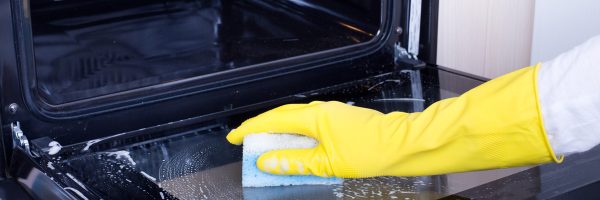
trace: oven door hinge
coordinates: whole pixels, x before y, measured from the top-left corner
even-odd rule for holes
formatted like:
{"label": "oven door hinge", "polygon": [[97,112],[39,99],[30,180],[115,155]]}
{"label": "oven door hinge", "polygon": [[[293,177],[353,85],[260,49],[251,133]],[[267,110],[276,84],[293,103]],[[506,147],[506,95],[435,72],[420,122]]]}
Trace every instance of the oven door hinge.
{"label": "oven door hinge", "polygon": [[406,68],[420,69],[426,66],[425,62],[418,60],[417,56],[412,53],[408,52],[398,41],[394,46],[394,61],[396,65],[401,67]]}
{"label": "oven door hinge", "polygon": [[11,123],[12,140],[13,144],[13,149],[20,148],[24,150],[27,154],[31,156],[30,147],[29,142],[20,127],[20,123],[18,121],[15,123]]}

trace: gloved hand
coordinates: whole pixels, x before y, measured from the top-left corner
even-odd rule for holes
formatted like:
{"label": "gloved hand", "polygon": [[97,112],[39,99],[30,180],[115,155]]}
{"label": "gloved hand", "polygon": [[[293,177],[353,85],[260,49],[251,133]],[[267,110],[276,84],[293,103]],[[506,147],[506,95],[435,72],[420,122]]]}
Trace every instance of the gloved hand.
{"label": "gloved hand", "polygon": [[313,102],[309,104],[297,104],[285,105],[262,114],[246,121],[239,127],[228,134],[227,139],[234,144],[241,144],[245,135],[255,133],[269,132],[274,133],[295,133],[315,138],[320,143],[314,149],[295,149],[271,151],[263,154],[257,161],[258,168],[268,173],[281,174],[311,174],[324,177],[333,176],[348,178],[354,178],[380,176],[410,176],[429,175],[536,164],[552,161],[559,162],[548,143],[543,129],[536,94],[536,75],[537,67],[528,67],[506,75],[486,83],[458,97],[439,101],[420,113],[393,112],[386,115],[374,110],[347,105],[339,102]]}

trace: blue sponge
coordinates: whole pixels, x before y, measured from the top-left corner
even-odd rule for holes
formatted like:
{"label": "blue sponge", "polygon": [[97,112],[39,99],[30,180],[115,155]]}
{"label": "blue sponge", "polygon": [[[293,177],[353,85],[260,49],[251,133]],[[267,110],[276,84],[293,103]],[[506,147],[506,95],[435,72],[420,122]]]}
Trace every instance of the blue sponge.
{"label": "blue sponge", "polygon": [[259,133],[247,135],[244,139],[242,173],[242,186],[247,187],[285,186],[290,185],[326,185],[341,184],[344,179],[336,178],[324,178],[315,176],[293,175],[274,175],[263,172],[258,169],[256,165],[257,158],[263,153],[272,150],[286,149],[309,148],[316,147],[317,143],[314,139],[307,137],[298,135],[286,134],[277,134]]}

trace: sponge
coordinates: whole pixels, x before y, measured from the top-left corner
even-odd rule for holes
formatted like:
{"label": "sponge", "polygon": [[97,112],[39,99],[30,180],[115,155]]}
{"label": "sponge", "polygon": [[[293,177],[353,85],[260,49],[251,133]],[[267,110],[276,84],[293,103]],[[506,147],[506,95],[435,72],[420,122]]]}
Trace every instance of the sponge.
{"label": "sponge", "polygon": [[244,137],[242,172],[242,186],[247,187],[285,186],[290,185],[326,185],[341,184],[344,179],[336,178],[325,178],[316,176],[298,175],[274,175],[263,172],[258,169],[255,162],[262,153],[272,150],[306,148],[312,148],[317,145],[317,141],[311,138],[304,136],[289,134],[280,134],[258,133],[256,134],[251,134]]}

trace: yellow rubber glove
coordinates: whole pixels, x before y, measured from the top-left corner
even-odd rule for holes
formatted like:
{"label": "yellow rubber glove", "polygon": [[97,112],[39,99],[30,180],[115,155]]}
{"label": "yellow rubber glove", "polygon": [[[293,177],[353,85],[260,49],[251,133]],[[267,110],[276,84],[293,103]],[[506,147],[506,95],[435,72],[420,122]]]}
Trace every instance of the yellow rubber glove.
{"label": "yellow rubber glove", "polygon": [[263,154],[257,161],[258,168],[266,172],[276,174],[311,174],[324,177],[333,176],[348,178],[354,178],[380,176],[411,176],[428,175],[538,164],[552,161],[561,162],[554,154],[549,144],[544,131],[536,93],[537,66],[522,69],[488,82],[458,97],[439,101],[420,113],[412,113],[394,112],[387,114],[338,102],[313,102],[309,104],[292,104],[279,107],[248,120],[227,135],[227,140],[234,144],[242,144],[244,135],[263,132],[278,133],[295,133],[315,138],[320,143],[314,149],[296,149],[271,151]]}

